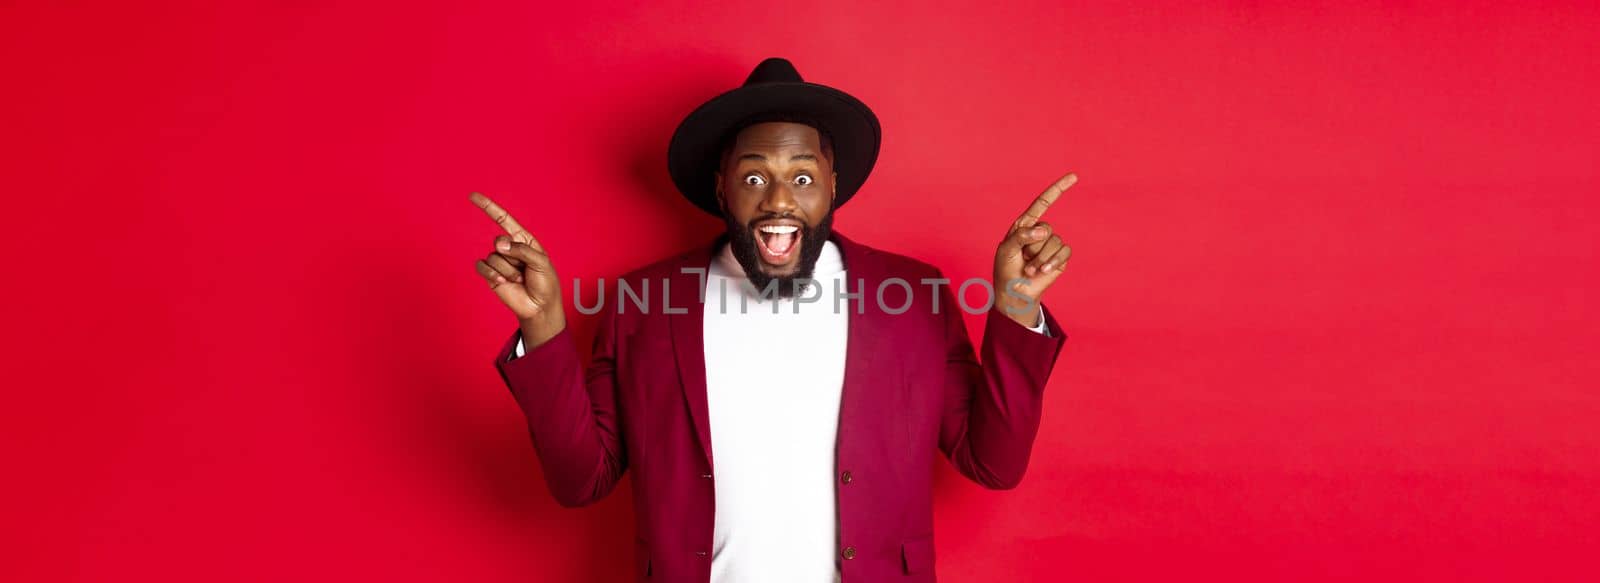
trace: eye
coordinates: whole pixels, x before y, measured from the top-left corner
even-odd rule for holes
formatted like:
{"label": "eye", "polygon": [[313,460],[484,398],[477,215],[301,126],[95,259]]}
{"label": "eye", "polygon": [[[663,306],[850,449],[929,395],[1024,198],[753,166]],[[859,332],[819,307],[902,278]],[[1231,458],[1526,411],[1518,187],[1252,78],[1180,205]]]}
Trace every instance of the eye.
{"label": "eye", "polygon": [[812,184],[814,180],[811,176],[807,175],[801,175],[795,178],[796,183],[803,186]]}
{"label": "eye", "polygon": [[744,182],[748,185],[757,186],[765,184],[765,181],[760,175],[752,174],[745,177]]}

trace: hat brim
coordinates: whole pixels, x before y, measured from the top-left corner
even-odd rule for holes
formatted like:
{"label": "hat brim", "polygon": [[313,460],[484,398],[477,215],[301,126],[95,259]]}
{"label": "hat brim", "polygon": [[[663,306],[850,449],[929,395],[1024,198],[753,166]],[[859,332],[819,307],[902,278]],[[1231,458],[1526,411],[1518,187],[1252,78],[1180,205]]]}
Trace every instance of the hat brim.
{"label": "hat brim", "polygon": [[698,207],[715,216],[723,215],[715,195],[715,174],[720,164],[720,145],[727,133],[744,121],[763,113],[786,112],[803,115],[819,123],[831,136],[835,171],[837,175],[833,208],[837,208],[854,196],[869,175],[878,155],[882,132],[877,117],[865,104],[844,92],[822,85],[804,82],[774,82],[736,88],[711,99],[689,114],[674,132],[668,150],[669,173],[681,194]]}

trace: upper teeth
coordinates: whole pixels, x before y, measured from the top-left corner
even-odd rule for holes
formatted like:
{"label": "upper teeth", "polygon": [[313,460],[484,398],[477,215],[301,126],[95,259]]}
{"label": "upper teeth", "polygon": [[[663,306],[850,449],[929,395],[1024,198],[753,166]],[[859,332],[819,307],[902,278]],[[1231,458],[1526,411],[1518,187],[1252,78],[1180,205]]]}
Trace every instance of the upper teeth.
{"label": "upper teeth", "polygon": [[788,234],[793,233],[798,230],[798,227],[784,225],[782,226],[763,226],[758,228],[761,232],[777,234]]}

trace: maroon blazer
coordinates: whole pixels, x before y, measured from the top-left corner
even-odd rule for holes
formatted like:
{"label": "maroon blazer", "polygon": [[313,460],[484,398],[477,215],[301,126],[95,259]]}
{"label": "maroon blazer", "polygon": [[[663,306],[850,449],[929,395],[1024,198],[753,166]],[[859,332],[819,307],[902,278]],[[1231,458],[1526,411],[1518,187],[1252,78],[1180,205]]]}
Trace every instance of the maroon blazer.
{"label": "maroon blazer", "polygon": [[[1040,335],[991,310],[987,317],[979,365],[950,286],[942,286],[936,314],[929,287],[918,281],[942,276],[936,268],[916,260],[868,247],[835,234],[853,293],[864,279],[864,300],[850,299],[846,363],[838,425],[835,487],[838,517],[838,564],[845,582],[935,582],[932,501],[935,448],[949,458],[961,474],[990,489],[1012,489],[1022,480],[1040,421],[1043,390],[1066,335],[1046,310],[1050,336]],[[508,340],[495,362],[526,417],[549,490],[563,507],[590,505],[610,493],[628,469],[633,470],[636,529],[635,562],[638,581],[709,582],[713,539],[715,473],[710,441],[703,339],[700,271],[710,266],[716,243],[659,262],[623,276],[635,290],[649,285],[650,313],[608,301],[600,315],[589,366],[585,369],[567,331],[509,361],[520,331]],[[897,315],[882,310],[875,298],[879,282],[892,277],[906,279],[916,292],[911,309]],[[903,300],[903,290],[885,289],[886,305],[895,310]],[[659,305],[664,293],[672,298],[668,306]]]}

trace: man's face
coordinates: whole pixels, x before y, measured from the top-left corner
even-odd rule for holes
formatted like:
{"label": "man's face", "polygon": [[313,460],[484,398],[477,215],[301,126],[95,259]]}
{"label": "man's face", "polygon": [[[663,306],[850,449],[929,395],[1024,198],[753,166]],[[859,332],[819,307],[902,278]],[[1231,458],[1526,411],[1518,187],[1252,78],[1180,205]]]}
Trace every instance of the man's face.
{"label": "man's face", "polygon": [[759,290],[772,280],[779,281],[778,293],[786,297],[793,294],[793,280],[810,278],[812,269],[830,230],[836,177],[832,167],[832,151],[823,147],[817,129],[800,123],[770,122],[751,125],[739,132],[729,150],[724,153],[720,170],[716,176],[718,197],[724,211],[734,255]]}

